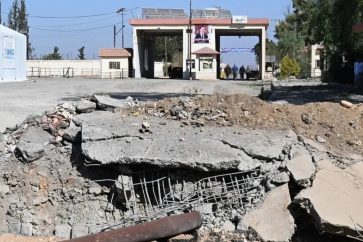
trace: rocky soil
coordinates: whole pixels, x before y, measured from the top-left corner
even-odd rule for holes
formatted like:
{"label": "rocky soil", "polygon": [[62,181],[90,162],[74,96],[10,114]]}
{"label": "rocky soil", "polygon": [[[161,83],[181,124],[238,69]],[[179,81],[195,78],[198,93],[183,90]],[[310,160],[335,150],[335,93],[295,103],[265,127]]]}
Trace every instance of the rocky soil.
{"label": "rocky soil", "polygon": [[[363,201],[363,104],[322,102],[299,105],[270,103],[245,95],[227,95],[218,94],[210,96],[197,96],[165,99],[155,102],[141,103],[131,98],[120,100],[98,95],[76,102],[63,103],[41,116],[32,116],[16,127],[0,134],[0,235],[0,241],[5,241],[9,233],[30,236],[54,236],[60,239],[69,239],[125,226],[164,216],[172,211],[178,213],[188,210],[198,210],[205,221],[196,235],[177,238],[173,241],[245,241],[348,241],[352,239],[363,239],[363,214],[361,208]],[[155,180],[170,181],[165,193],[153,190],[156,199],[145,199],[148,188],[146,180],[152,185]],[[151,207],[155,210],[161,202],[170,210],[159,210],[145,218],[144,214]],[[221,177],[228,179],[232,173],[238,183],[229,188]],[[147,190],[138,190],[139,185]]]}

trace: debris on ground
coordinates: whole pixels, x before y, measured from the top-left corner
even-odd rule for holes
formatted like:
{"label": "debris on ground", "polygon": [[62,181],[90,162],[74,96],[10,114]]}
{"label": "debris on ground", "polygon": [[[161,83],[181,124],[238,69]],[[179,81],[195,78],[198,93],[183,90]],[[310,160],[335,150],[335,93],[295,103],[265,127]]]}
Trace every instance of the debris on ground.
{"label": "debris on ground", "polygon": [[[75,238],[149,221],[171,215],[194,211],[200,212],[203,220],[202,226],[190,241],[236,240],[247,241],[288,241],[294,239],[294,234],[301,229],[302,223],[314,225],[320,233],[361,239],[362,216],[355,207],[361,204],[361,176],[363,128],[362,124],[363,106],[357,103],[351,108],[346,108],[337,103],[311,103],[304,105],[282,105],[269,103],[243,94],[235,95],[216,94],[211,96],[202,96],[170,98],[148,103],[140,103],[130,97],[122,101],[101,94],[75,102],[62,103],[53,110],[39,116],[31,116],[21,124],[0,134],[0,233],[10,233],[28,236],[55,236],[61,239]],[[349,210],[338,210],[344,205]],[[281,223],[284,229],[275,228]]]}

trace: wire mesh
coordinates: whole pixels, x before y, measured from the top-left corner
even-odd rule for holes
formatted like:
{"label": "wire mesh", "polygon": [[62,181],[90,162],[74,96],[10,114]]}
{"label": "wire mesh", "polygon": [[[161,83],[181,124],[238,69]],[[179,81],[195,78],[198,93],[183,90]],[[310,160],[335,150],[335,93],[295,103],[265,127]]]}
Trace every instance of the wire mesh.
{"label": "wire mesh", "polygon": [[170,214],[175,214],[193,210],[198,206],[205,204],[223,204],[223,206],[236,206],[245,212],[257,205],[264,193],[260,187],[263,177],[258,169],[247,172],[240,172],[230,173],[207,177],[194,182],[175,176],[158,172],[143,172],[129,176],[121,175],[115,183],[118,188],[118,196],[126,209],[132,215],[125,219],[131,223],[135,223],[144,221],[148,221],[166,216]]}

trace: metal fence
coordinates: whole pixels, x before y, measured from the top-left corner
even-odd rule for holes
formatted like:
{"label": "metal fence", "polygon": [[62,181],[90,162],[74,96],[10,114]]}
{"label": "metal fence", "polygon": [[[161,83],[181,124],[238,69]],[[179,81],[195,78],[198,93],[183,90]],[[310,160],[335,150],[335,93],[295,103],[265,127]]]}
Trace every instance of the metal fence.
{"label": "metal fence", "polygon": [[48,68],[32,67],[28,67],[27,72],[27,77],[36,77],[40,78],[45,77],[60,77],[71,78],[75,77],[94,78],[118,79],[133,78],[135,77],[135,69],[123,69],[112,71],[105,72],[101,72],[99,68],[73,68],[69,67],[65,68]]}

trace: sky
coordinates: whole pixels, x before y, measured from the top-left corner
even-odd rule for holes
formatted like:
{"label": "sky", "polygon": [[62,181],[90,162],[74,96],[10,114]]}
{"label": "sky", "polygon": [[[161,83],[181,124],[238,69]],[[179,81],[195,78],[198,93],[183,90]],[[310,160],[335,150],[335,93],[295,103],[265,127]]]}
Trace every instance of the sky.
{"label": "sky", "polygon": [[[115,12],[121,8],[126,8],[124,18],[125,24],[124,33],[125,47],[132,47],[132,27],[128,24],[128,20],[134,18],[141,16],[141,8],[183,8],[188,14],[189,10],[189,0],[154,0],[152,1],[139,0],[26,0],[27,11],[29,16],[28,18],[30,29],[30,42],[35,49],[34,53],[38,58],[53,51],[54,46],[58,46],[64,59],[68,58],[73,59],[77,57],[79,48],[85,46],[86,59],[98,58],[98,50],[101,48],[113,48],[113,25],[116,25],[119,30],[121,27],[122,17]],[[223,8],[231,11],[233,15],[245,15],[252,18],[270,18],[270,25],[268,31],[268,37],[273,38],[276,20],[283,19],[288,7],[292,5],[290,0],[192,0],[192,8],[197,9],[201,9],[215,7]],[[252,48],[258,41],[256,37],[223,37],[221,40],[221,47],[237,47]],[[225,63],[241,65],[242,64],[251,64],[254,60],[254,54],[243,54],[243,56],[234,54],[223,54],[222,59]],[[2,4],[2,19],[6,21],[8,12],[13,0],[0,0]],[[121,47],[121,33],[118,33],[116,47]]]}

